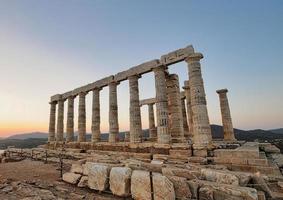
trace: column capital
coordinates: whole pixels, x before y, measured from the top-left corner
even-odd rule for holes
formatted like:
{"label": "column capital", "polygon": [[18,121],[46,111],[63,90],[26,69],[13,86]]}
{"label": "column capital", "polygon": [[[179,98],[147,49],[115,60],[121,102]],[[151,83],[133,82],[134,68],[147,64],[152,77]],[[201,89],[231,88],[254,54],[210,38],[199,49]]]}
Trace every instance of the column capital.
{"label": "column capital", "polygon": [[110,86],[116,86],[120,84],[120,82],[112,81],[107,85]]}
{"label": "column capital", "polygon": [[89,93],[85,91],[80,92],[78,95],[81,96],[85,96]]}
{"label": "column capital", "polygon": [[48,103],[51,105],[56,105],[57,103],[57,101],[52,101]]}
{"label": "column capital", "polygon": [[134,74],[136,75],[132,75],[127,77],[129,79],[127,80],[133,79],[137,79],[141,78],[141,75],[139,74]]}
{"label": "column capital", "polygon": [[192,53],[194,54],[190,54],[187,58],[186,56],[185,61],[189,63],[190,62],[199,61],[203,58],[203,54],[199,53]]}
{"label": "column capital", "polygon": [[228,91],[229,90],[225,88],[225,89],[216,90],[216,91],[218,94],[227,93]]}
{"label": "column capital", "polygon": [[100,87],[96,87],[91,90],[93,91],[100,91],[104,88]]}
{"label": "column capital", "polygon": [[153,72],[164,71],[168,68],[164,65],[160,65],[160,66],[153,68]]}
{"label": "column capital", "polygon": [[189,84],[189,80],[184,81],[184,84],[183,89],[185,90],[190,88]]}

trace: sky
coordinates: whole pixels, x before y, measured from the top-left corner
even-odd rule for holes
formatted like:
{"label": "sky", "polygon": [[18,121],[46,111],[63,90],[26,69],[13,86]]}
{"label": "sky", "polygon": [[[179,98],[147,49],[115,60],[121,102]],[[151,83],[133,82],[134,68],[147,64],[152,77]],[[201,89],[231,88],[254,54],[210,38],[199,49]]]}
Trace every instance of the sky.
{"label": "sky", "polygon": [[[167,0],[144,1],[120,0],[59,0],[0,0],[0,138],[17,133],[37,131],[48,132],[49,114],[49,100],[52,95],[66,92],[150,60],[159,59],[161,55],[192,44],[197,51],[205,55],[201,62],[207,100],[210,124],[221,124],[221,117],[217,89],[228,88],[228,95],[234,127],[247,130],[256,128],[267,129],[283,127],[283,0],[214,0],[200,0],[196,1],[186,0],[171,1]],[[124,81],[118,87],[119,124],[121,131],[129,129],[129,88],[128,81]],[[140,99],[155,97],[154,73],[148,73],[139,79]],[[108,87],[101,90],[101,132],[108,132]],[[187,64],[183,62],[169,67],[169,72],[178,74],[181,86],[188,77]],[[87,109],[87,130],[90,131],[91,123],[91,106],[92,96],[90,92],[86,97]],[[142,128],[148,128],[147,107],[142,106]],[[77,121],[78,97],[75,101],[75,125],[77,130]],[[65,114],[67,108],[65,103]]]}

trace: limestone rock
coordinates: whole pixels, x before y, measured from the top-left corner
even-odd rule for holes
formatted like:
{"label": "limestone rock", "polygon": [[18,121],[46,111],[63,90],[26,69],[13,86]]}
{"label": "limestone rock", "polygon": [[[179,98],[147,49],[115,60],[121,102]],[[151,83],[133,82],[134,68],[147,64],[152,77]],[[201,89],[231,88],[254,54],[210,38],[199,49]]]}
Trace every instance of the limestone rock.
{"label": "limestone rock", "polygon": [[228,172],[221,170],[222,171],[218,170],[206,169],[201,169],[201,174],[205,179],[206,180],[215,182],[219,183],[235,185],[239,185],[239,180],[236,175],[231,174],[227,171]]}
{"label": "limestone rock", "polygon": [[175,193],[173,184],[167,177],[162,175],[163,174],[157,173],[153,173],[153,175],[152,179],[153,183],[154,199],[157,200],[175,200]]}
{"label": "limestone rock", "polygon": [[88,175],[89,173],[88,180],[88,184],[89,188],[101,191],[103,191],[107,189],[109,185],[108,176],[109,178],[110,167],[105,165],[93,163],[90,167],[89,170]]}
{"label": "limestone rock", "polygon": [[177,199],[184,200],[191,199],[192,194],[191,194],[190,190],[189,185],[186,178],[184,178],[176,176],[167,176],[168,179],[172,182],[174,187],[175,193]]}
{"label": "limestone rock", "polygon": [[118,196],[129,196],[130,192],[130,182],[132,171],[130,168],[126,167],[114,167],[111,169],[110,176],[110,189],[112,192],[114,194]]}
{"label": "limestone rock", "polygon": [[138,170],[134,170],[131,177],[131,191],[132,197],[133,199],[142,200],[151,200],[151,190],[150,177],[150,173],[147,171]]}
{"label": "limestone rock", "polygon": [[204,186],[200,188],[199,191],[199,200],[214,200],[213,195],[213,191],[212,187],[208,186]]}
{"label": "limestone rock", "polygon": [[70,172],[80,174],[84,173],[83,172],[83,170],[82,165],[78,164],[72,164]]}
{"label": "limestone rock", "polygon": [[79,180],[81,177],[81,175],[80,174],[76,174],[71,172],[66,172],[68,173],[63,174],[63,180],[66,182],[73,184],[77,184]]}
{"label": "limestone rock", "polygon": [[78,187],[87,187],[88,185],[88,176],[82,176],[78,184]]}
{"label": "limestone rock", "polygon": [[190,170],[186,169],[169,167],[165,168],[166,167],[162,168],[162,174],[166,176],[174,176],[183,177],[190,180],[190,179],[194,179],[198,177],[199,177],[200,174],[199,171],[194,170]]}

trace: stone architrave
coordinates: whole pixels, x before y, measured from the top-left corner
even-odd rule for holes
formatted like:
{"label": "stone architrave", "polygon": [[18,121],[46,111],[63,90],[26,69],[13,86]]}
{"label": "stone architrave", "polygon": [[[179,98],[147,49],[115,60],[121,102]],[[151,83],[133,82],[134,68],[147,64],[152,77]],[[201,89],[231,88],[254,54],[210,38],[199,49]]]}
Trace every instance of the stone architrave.
{"label": "stone architrave", "polygon": [[60,99],[58,102],[58,111],[57,126],[56,141],[60,142],[64,140],[64,134],[63,136],[64,132],[64,100]]}
{"label": "stone architrave", "polygon": [[160,66],[153,69],[155,77],[156,100],[156,107],[157,127],[157,142],[161,144],[168,144],[172,141],[171,140],[170,134],[168,128],[168,106],[166,89],[165,68],[164,66]]}
{"label": "stone architrave", "polygon": [[56,121],[55,123],[56,119],[56,106],[57,102],[50,102],[50,112],[49,127],[49,134],[48,141],[51,142],[55,141],[55,125]]}
{"label": "stone architrave", "polygon": [[171,139],[175,141],[176,142],[184,142],[184,135],[183,118],[181,100],[179,81],[178,75],[174,74],[169,74],[166,79],[167,90],[168,102],[169,122],[169,131],[171,135]]}
{"label": "stone architrave", "polygon": [[233,126],[232,121],[231,115],[230,112],[229,104],[228,100],[227,95],[228,90],[226,89],[222,89],[215,92],[217,92],[219,96],[221,112],[223,128],[224,136],[224,140],[231,141],[236,140],[234,134]]}
{"label": "stone architrave", "polygon": [[149,128],[149,136],[150,140],[154,141],[155,139],[156,141],[157,134],[157,130],[155,124],[154,112],[153,103],[149,104],[148,105],[148,112]]}
{"label": "stone architrave", "polygon": [[130,100],[130,106],[129,110],[130,120],[130,142],[133,143],[140,143],[142,138],[142,134],[141,115],[139,101],[139,89],[138,82],[139,76],[135,75],[133,76],[131,76],[127,79],[129,80]]}
{"label": "stone architrave", "polygon": [[183,98],[181,98],[182,113],[183,117],[183,122],[184,136],[185,138],[189,138],[189,132],[188,121],[187,116],[185,103],[185,99]]}
{"label": "stone architrave", "polygon": [[81,92],[79,95],[79,101],[78,118],[78,142],[85,142],[86,140],[86,115],[85,98],[86,94],[85,92]]}
{"label": "stone architrave", "polygon": [[184,83],[184,87],[183,87],[185,94],[186,99],[187,115],[187,119],[189,130],[189,137],[192,138],[193,134],[193,121],[192,117],[193,113],[192,115],[191,103],[191,99],[190,90],[189,81],[185,81]]}
{"label": "stone architrave", "polygon": [[100,126],[100,93],[99,95],[100,89],[97,88],[93,90],[93,94],[92,111],[92,142],[99,142],[100,140],[100,133],[101,135]]}
{"label": "stone architrave", "polygon": [[190,88],[191,104],[193,123],[193,137],[194,147],[199,149],[206,148],[207,145],[211,143],[212,139],[211,131],[208,114],[207,109],[205,92],[204,87],[201,70],[201,66],[200,61],[204,56],[200,53],[194,53],[187,57],[186,60],[188,64],[189,74]]}
{"label": "stone architrave", "polygon": [[111,82],[109,85],[109,142],[114,143],[118,141],[119,126],[118,121],[118,114],[117,95],[117,83],[115,82]]}
{"label": "stone architrave", "polygon": [[74,98],[75,97],[71,96],[69,97],[68,98],[68,103],[67,120],[67,127],[66,140],[67,142],[71,142],[74,141]]}

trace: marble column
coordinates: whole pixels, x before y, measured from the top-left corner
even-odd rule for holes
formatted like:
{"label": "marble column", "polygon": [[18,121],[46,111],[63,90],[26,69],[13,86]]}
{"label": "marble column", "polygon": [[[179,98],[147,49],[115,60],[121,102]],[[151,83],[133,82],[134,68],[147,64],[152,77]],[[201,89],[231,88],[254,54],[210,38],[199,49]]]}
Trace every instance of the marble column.
{"label": "marble column", "polygon": [[187,116],[185,102],[185,98],[181,98],[182,113],[183,117],[183,122],[184,136],[185,138],[189,138],[189,130],[187,120],[188,122]]}
{"label": "marble column", "polygon": [[100,126],[100,91],[101,89],[99,88],[97,88],[93,90],[93,94],[92,111],[92,142],[99,142],[100,140],[100,133],[101,135]]}
{"label": "marble column", "polygon": [[172,141],[171,140],[170,134],[168,130],[168,106],[166,88],[165,69],[164,65],[153,69],[155,77],[156,100],[156,107],[157,127],[157,142],[163,144],[168,144]]}
{"label": "marble column", "polygon": [[193,113],[192,115],[191,103],[191,99],[190,92],[189,81],[185,81],[184,83],[184,87],[183,88],[185,93],[186,101],[187,115],[187,119],[189,130],[188,128],[189,133],[189,137],[192,138],[193,134],[193,122],[192,117]]}
{"label": "marble column", "polygon": [[85,142],[86,140],[86,112],[85,101],[85,97],[87,93],[83,92],[82,91],[79,95],[79,100],[78,117],[78,142]]}
{"label": "marble column", "polygon": [[152,104],[148,104],[148,112],[149,128],[149,139],[154,141],[155,139],[156,141],[157,135],[157,130],[155,124],[154,112],[153,103]]}
{"label": "marble column", "polygon": [[117,95],[117,83],[115,82],[113,82],[109,84],[109,142],[114,143],[118,141],[119,126],[118,121],[118,114]]}
{"label": "marble column", "polygon": [[141,114],[140,110],[139,99],[139,89],[138,82],[139,76],[136,75],[128,77],[129,82],[130,98],[130,110],[129,108],[130,114],[129,112],[130,118],[130,142],[133,143],[137,143],[141,142],[142,136]]}
{"label": "marble column", "polygon": [[168,103],[169,123],[169,131],[171,135],[171,140],[175,142],[184,142],[184,135],[183,118],[181,100],[179,81],[178,75],[174,74],[169,74],[166,78],[167,91]]}
{"label": "marble column", "polygon": [[204,87],[201,70],[201,66],[200,61],[204,56],[200,53],[194,53],[187,57],[186,61],[188,64],[189,73],[190,89],[191,103],[191,107],[193,116],[193,138],[194,146],[200,148],[206,148],[208,144],[210,144],[212,140],[211,130],[209,120],[207,109],[206,101],[206,97]]}
{"label": "marble column", "polygon": [[69,142],[73,142],[74,140],[74,98],[75,97],[71,96],[69,97],[68,98],[68,103],[67,120],[67,126],[66,141]]}
{"label": "marble column", "polygon": [[228,100],[227,95],[228,90],[226,89],[223,89],[215,91],[217,92],[219,96],[221,112],[223,128],[224,138],[224,140],[229,141],[231,141],[236,140],[234,134],[233,126],[232,121],[231,115],[230,112],[229,104]]}
{"label": "marble column", "polygon": [[58,113],[57,122],[57,126],[56,141],[59,142],[63,141],[64,139],[64,100],[60,99],[58,102]]}
{"label": "marble column", "polygon": [[56,115],[56,106],[57,102],[50,102],[50,111],[49,126],[49,134],[48,141],[51,142],[55,141],[55,131]]}

